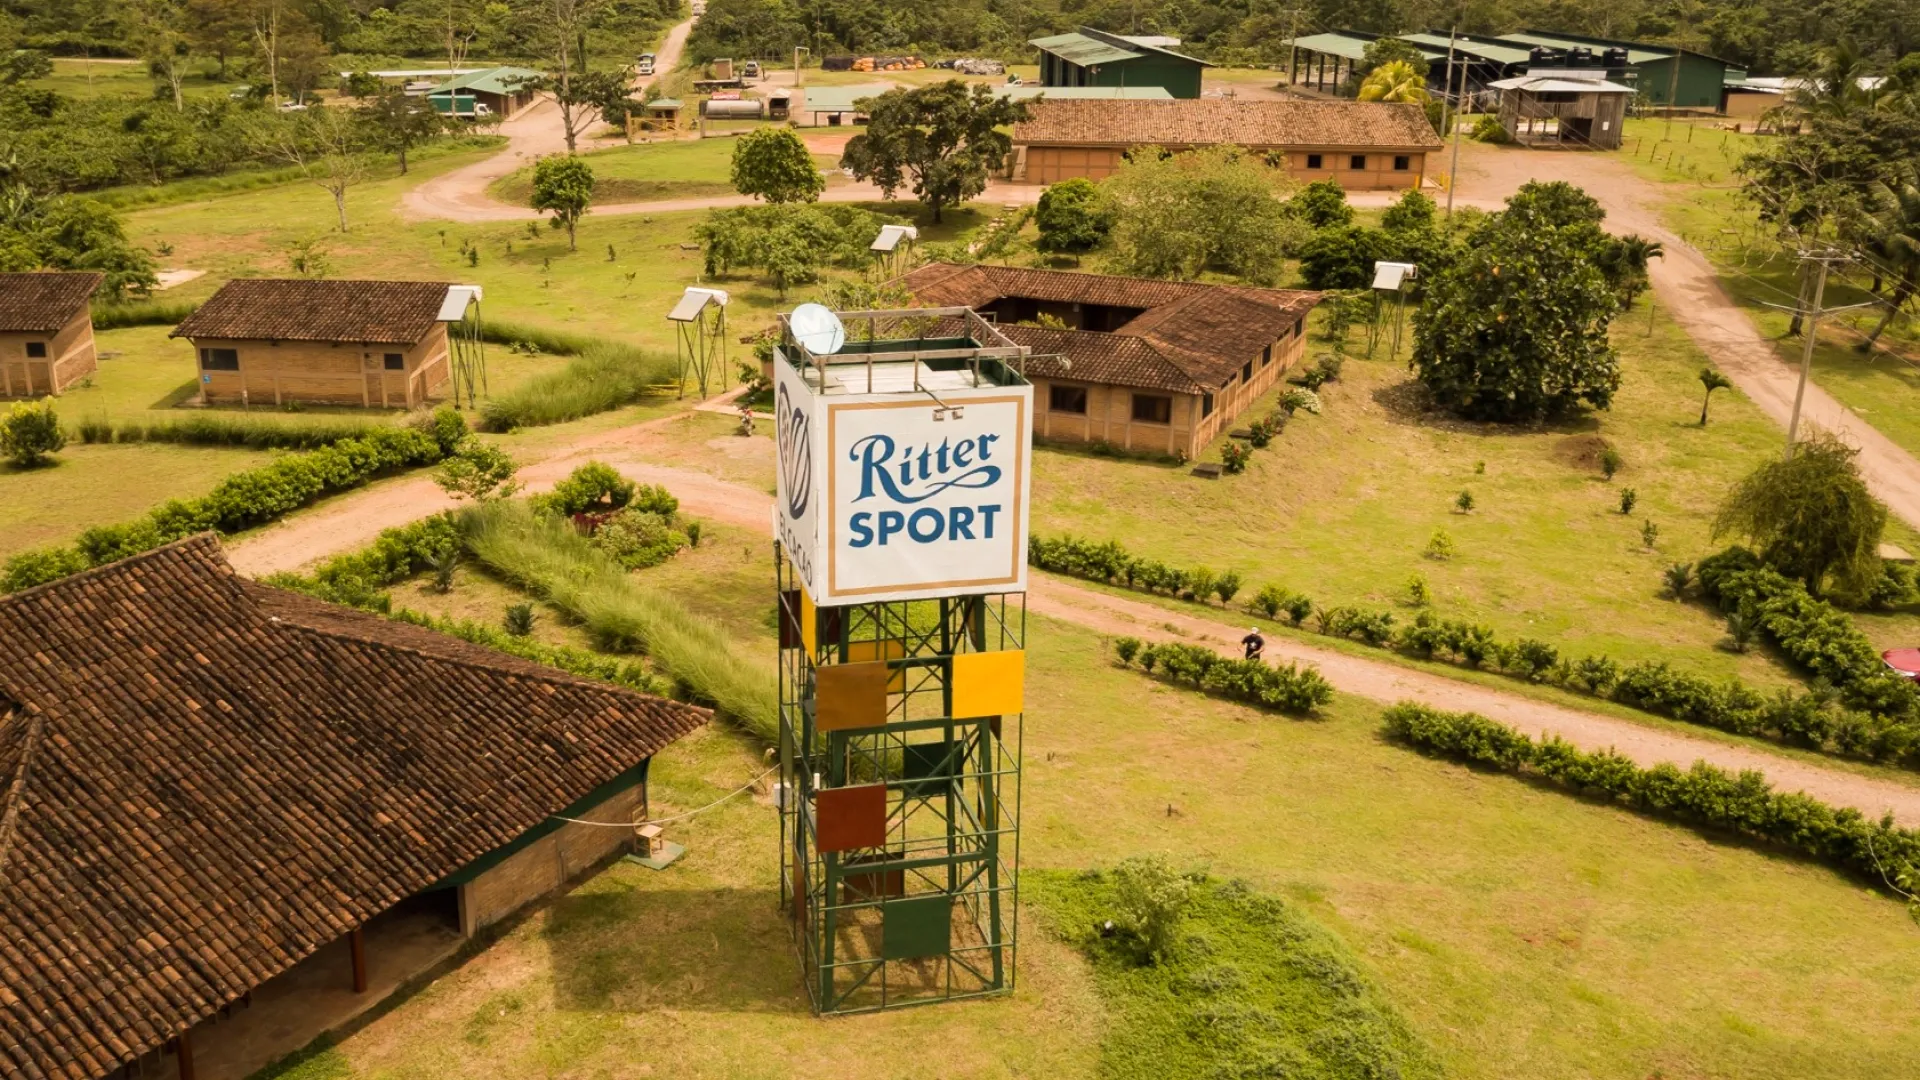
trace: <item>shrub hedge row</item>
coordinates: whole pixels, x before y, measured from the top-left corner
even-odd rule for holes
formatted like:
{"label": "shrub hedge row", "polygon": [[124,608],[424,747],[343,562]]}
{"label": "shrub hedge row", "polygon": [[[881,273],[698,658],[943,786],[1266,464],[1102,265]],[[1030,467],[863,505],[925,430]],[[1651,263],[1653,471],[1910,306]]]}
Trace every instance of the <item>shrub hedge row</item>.
{"label": "shrub hedge row", "polygon": [[1873,823],[1854,809],[1837,809],[1805,794],[1775,792],[1761,772],[1747,770],[1736,774],[1699,760],[1686,772],[1667,762],[1646,769],[1613,751],[1586,752],[1554,736],[1540,743],[1505,725],[1473,713],[1450,713],[1409,702],[1390,707],[1384,715],[1387,734],[1425,752],[1514,773],[1537,775],[1579,793],[1600,795],[1640,811],[1672,818],[1700,827],[1723,831],[1784,848],[1880,882],[1920,867],[1920,831],[1895,827],[1890,814]]}
{"label": "shrub hedge row", "polygon": [[91,315],[93,329],[99,331],[153,325],[175,325],[183,321],[196,310],[198,304],[194,302],[154,300],[123,303],[101,303],[93,305]]}
{"label": "shrub hedge row", "polygon": [[1760,565],[1758,558],[1745,548],[1735,546],[1701,561],[1698,572],[1703,592],[1729,610],[1737,611],[1750,619],[1797,665],[1834,686],[1850,706],[1911,721],[1920,720],[1920,689],[1887,668],[1872,643],[1843,611],[1809,594],[1804,585]]}
{"label": "shrub hedge row", "polygon": [[1138,663],[1141,671],[1206,692],[1280,711],[1303,714],[1332,702],[1333,688],[1316,670],[1295,665],[1277,666],[1260,661],[1229,658],[1201,646],[1176,643],[1148,644],[1128,636],[1115,641],[1115,652],[1123,664]]}
{"label": "shrub hedge row", "polygon": [[[1764,738],[1831,754],[1920,768],[1920,722],[1912,711],[1875,710],[1870,699],[1850,694],[1846,708],[1822,691],[1766,695],[1734,679],[1718,681],[1652,660],[1623,665],[1606,656],[1563,657],[1554,645],[1534,639],[1500,641],[1490,627],[1421,612],[1405,623],[1390,612],[1338,606],[1313,610],[1314,625],[1322,633],[1431,660],[1445,661],[1618,702],[1656,715],[1747,736]],[[1117,543],[1094,544],[1069,537],[1050,540],[1034,537],[1029,558],[1039,568],[1100,581],[1143,587],[1140,567],[1158,565],[1132,557]],[[1271,585],[1257,592],[1247,611],[1275,618],[1277,597],[1302,603],[1288,614],[1305,610],[1306,600]],[[1842,629],[1858,634],[1844,618],[1829,608],[1834,617],[1817,623],[1830,637]],[[1888,687],[1880,680],[1871,683],[1889,699],[1912,690],[1907,686]],[[1714,578],[1710,593],[1729,578],[1713,566],[1702,573]],[[1785,627],[1786,611],[1805,607],[1782,603],[1772,616]],[[1840,655],[1838,645],[1820,656]],[[1850,654],[1858,667],[1858,642]],[[1811,667],[1819,656],[1801,661]]]}
{"label": "shrub hedge row", "polygon": [[[601,340],[586,334],[500,319],[486,319],[480,325],[482,340],[491,343],[510,346],[530,346],[540,352],[553,355],[572,356],[581,354]],[[471,324],[462,324],[467,331],[471,333]]]}
{"label": "shrub hedge row", "polygon": [[389,425],[352,420],[281,421],[228,415],[202,415],[179,419],[116,422],[101,418],[85,419],[75,426],[74,433],[82,443],[94,444],[151,442],[204,446],[308,450],[389,429]]}
{"label": "shrub hedge row", "polygon": [[449,451],[465,430],[457,415],[446,412],[433,427],[394,428],[347,439],[316,450],[284,456],[265,466],[229,476],[203,498],[169,501],[134,522],[86,529],[73,545],[33,549],[13,556],[0,569],[0,590],[12,592],[155,548],[195,533],[213,530],[229,533],[271,521],[322,496],[357,487],[386,472],[436,463]]}
{"label": "shrub hedge row", "polygon": [[328,559],[307,575],[280,572],[263,579],[267,584],[304,593],[326,601],[386,613],[391,611],[390,599],[385,589],[428,567],[430,563],[460,550],[459,535],[451,513],[442,513],[407,525],[383,530],[368,548]]}

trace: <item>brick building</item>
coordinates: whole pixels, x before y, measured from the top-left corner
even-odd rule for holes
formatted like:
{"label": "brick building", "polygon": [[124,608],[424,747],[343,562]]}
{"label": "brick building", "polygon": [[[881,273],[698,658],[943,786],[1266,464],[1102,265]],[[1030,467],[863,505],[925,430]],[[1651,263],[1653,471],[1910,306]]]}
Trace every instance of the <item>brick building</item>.
{"label": "brick building", "polygon": [[[934,263],[918,268],[900,280],[921,307],[969,307],[996,320],[1007,338],[1034,351],[1025,371],[1035,390],[1035,437],[1071,442],[1102,443],[1128,450],[1195,457],[1300,359],[1305,345],[1304,319],[1319,300],[1319,293],[1155,280],[1022,268]],[[1057,322],[1066,329],[1036,325]]]}
{"label": "brick building", "polygon": [[281,404],[287,401],[372,407],[416,408],[434,396],[450,379],[452,362],[448,323],[461,319],[476,288],[445,283],[356,280],[241,279],[228,282],[169,335],[188,339],[196,349],[202,396],[207,404]]}
{"label": "brick building", "polygon": [[362,929],[405,904],[439,911],[450,935],[491,923],[624,848],[632,828],[564,824],[555,817],[631,824],[650,756],[706,721],[707,711],[572,676],[427,630],[242,580],[226,564],[214,539],[203,535],[0,599],[0,1075],[30,1080],[194,1076],[194,1041],[211,1038],[210,1021],[347,940],[352,964],[329,979],[365,991],[368,966],[383,959]]}
{"label": "brick building", "polygon": [[88,301],[103,279],[101,273],[40,273],[0,273],[0,397],[34,398],[58,393],[97,370],[97,357]]}
{"label": "brick building", "polygon": [[1420,106],[1404,103],[1293,100],[1267,101],[1187,100],[1051,101],[1043,98],[1031,105],[1031,119],[1014,125],[1012,180],[1048,185],[1074,176],[1100,180],[1115,173],[1132,150],[1153,146],[1176,152],[1210,146],[1237,146],[1267,156],[1303,182],[1334,179],[1346,190],[1388,190],[1419,187],[1425,178],[1426,155],[1443,147]]}

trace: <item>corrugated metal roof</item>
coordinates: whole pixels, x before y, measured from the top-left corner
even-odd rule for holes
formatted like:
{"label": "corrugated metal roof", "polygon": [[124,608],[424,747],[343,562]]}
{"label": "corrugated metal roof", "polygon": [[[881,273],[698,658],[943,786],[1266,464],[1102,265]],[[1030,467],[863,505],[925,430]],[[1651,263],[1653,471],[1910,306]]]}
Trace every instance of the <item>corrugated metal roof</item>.
{"label": "corrugated metal roof", "polygon": [[511,66],[501,66],[460,75],[448,80],[429,92],[429,97],[463,90],[505,95],[516,93],[518,87],[508,86],[509,82],[520,82],[544,77],[543,73],[527,68]]}
{"label": "corrugated metal roof", "polygon": [[1165,88],[1156,86],[1106,87],[1052,87],[1024,85],[999,86],[995,88],[996,95],[1019,100],[1029,100],[1043,96],[1049,100],[1171,100],[1172,96]]}
{"label": "corrugated metal roof", "polygon": [[1078,32],[1071,32],[1032,40],[1029,44],[1079,66],[1143,58],[1145,53],[1120,47]]}
{"label": "corrugated metal roof", "polygon": [[[1301,49],[1358,61],[1364,58],[1365,48],[1376,39],[1337,31],[1309,35],[1282,41],[1281,45],[1291,45]],[[1416,46],[1423,57],[1430,61],[1446,57],[1444,48],[1437,52],[1427,47]]]}
{"label": "corrugated metal roof", "polygon": [[1489,89],[1506,90],[1521,90],[1533,93],[1565,92],[1606,94],[1613,93],[1630,94],[1634,92],[1631,87],[1601,79],[1568,78],[1561,74],[1542,74],[1536,75],[1524,75],[1487,83]]}
{"label": "corrugated metal roof", "polygon": [[[1530,47],[1535,46],[1558,49],[1569,49],[1584,48],[1598,54],[1613,46],[1602,45],[1591,42],[1531,31],[1501,35],[1500,40]],[[1635,44],[1618,46],[1627,50],[1627,56],[1629,64],[1639,64],[1666,59],[1674,55],[1673,50],[1652,48]]]}
{"label": "corrugated metal roof", "polygon": [[[1530,59],[1530,48],[1461,36],[1452,39],[1455,50],[1501,64],[1524,63]],[[1434,49],[1444,55],[1449,48],[1449,38],[1445,35],[1418,33],[1397,35],[1400,40]]]}
{"label": "corrugated metal roof", "polygon": [[889,84],[878,83],[847,86],[827,86],[802,88],[804,104],[799,111],[810,113],[848,113],[860,111],[854,106],[856,101],[881,95],[896,88]]}

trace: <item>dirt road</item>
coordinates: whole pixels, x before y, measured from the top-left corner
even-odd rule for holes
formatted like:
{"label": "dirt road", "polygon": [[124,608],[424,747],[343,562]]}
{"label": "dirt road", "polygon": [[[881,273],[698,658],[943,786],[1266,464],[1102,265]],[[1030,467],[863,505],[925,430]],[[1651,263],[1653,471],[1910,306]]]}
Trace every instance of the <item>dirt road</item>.
{"label": "dirt road", "polygon": [[[1477,147],[1462,160],[1457,194],[1466,204],[1494,208],[1527,180],[1571,179],[1599,201],[1607,212],[1606,226],[1613,232],[1635,232],[1663,243],[1666,257],[1653,261],[1649,273],[1660,305],[1735,385],[1783,428],[1788,422],[1798,381],[1798,368],[1784,360],[1721,286],[1709,259],[1659,222],[1660,190],[1613,157],[1604,154]],[[1920,529],[1920,462],[1810,380],[1802,407],[1802,436],[1810,425],[1838,434],[1861,451],[1858,461],[1867,483],[1897,516]],[[1782,303],[1792,303],[1792,297],[1776,297]]]}
{"label": "dirt road", "polygon": [[[543,216],[529,209],[497,202],[487,195],[487,187],[544,155],[565,151],[565,134],[558,106],[544,94],[538,102],[501,124],[498,132],[509,140],[507,148],[497,155],[431,179],[407,191],[401,198],[402,215],[410,220],[441,219],[472,222],[477,221],[530,219]],[[695,20],[690,18],[670,28],[657,53],[656,72],[664,73],[676,68]],[[619,140],[584,140],[589,147],[617,145]],[[660,76],[636,77],[634,86],[644,88]],[[605,208],[595,208],[596,213],[610,212]]]}
{"label": "dirt road", "polygon": [[[1781,790],[1800,790],[1837,806],[1851,806],[1874,818],[1890,809],[1903,824],[1920,825],[1920,788],[1825,768],[1758,751],[1690,737],[1599,714],[1589,713],[1393,664],[1316,647],[1274,635],[1267,650],[1273,661],[1314,664],[1339,691],[1387,703],[1412,699],[1437,708],[1478,712],[1534,735],[1555,734],[1585,749],[1613,748],[1643,766],[1669,761],[1684,767],[1701,758],[1727,769],[1760,769]],[[366,546],[382,529],[403,524],[454,505],[429,479],[402,482],[344,496],[230,546],[227,555],[238,570],[254,576],[299,568],[326,557]],[[693,470],[651,463],[640,456],[648,437],[688,418],[680,414],[583,439],[520,471],[531,490],[544,490],[589,458],[607,462],[631,480],[665,485],[693,517],[756,530],[771,530],[772,496]],[[1240,631],[1221,622],[1095,591],[1035,573],[1028,596],[1030,610],[1109,634],[1200,643],[1234,654]]]}

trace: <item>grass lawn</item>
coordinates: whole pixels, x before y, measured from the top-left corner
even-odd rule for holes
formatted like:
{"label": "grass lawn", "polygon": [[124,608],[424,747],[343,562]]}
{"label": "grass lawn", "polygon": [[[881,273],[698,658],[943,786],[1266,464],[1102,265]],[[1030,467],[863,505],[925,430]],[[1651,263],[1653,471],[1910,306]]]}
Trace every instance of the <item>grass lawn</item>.
{"label": "grass lawn", "polygon": [[[736,142],[730,138],[678,139],[604,149],[582,155],[595,171],[594,199],[601,204],[734,194],[731,178],[731,160]],[[488,191],[495,199],[523,206],[531,199],[533,169],[527,166],[494,183]],[[838,157],[815,154],[815,165],[826,172],[829,186],[847,181],[838,171]]]}
{"label": "grass lawn", "polygon": [[24,470],[0,464],[0,560],[31,547],[70,540],[83,529],[126,521],[171,499],[201,497],[228,475],[269,463],[271,455],[244,449],[190,447],[153,444],[89,446],[75,442],[58,454],[53,465]]}
{"label": "grass lawn", "polygon": [[[1180,565],[1239,570],[1247,579],[1247,596],[1269,581],[1306,593],[1322,605],[1393,606],[1408,618],[1407,582],[1416,573],[1427,579],[1441,614],[1488,623],[1504,638],[1537,637],[1575,655],[1605,653],[1624,660],[1665,659],[1704,672],[1775,682],[1781,671],[1758,651],[1741,656],[1718,648],[1725,631],[1717,618],[1700,606],[1675,603],[1661,595],[1661,570],[1718,549],[1708,536],[1711,511],[1727,488],[1777,449],[1776,429],[1736,392],[1718,394],[1710,427],[1698,427],[1700,355],[1673,323],[1657,318],[1649,338],[1644,304],[1615,325],[1625,376],[1613,408],[1570,423],[1533,429],[1463,423],[1414,411],[1405,360],[1349,358],[1341,381],[1323,389],[1324,415],[1297,414],[1268,450],[1256,452],[1247,473],[1210,482],[1192,477],[1184,467],[1115,459],[1063,448],[1038,455],[1033,500],[1035,530],[1120,541],[1133,551]],[[1627,464],[1611,484],[1602,478],[1596,458],[1603,444],[1617,448]],[[1435,530],[1446,530],[1459,552],[1439,562],[1422,554]],[[1654,550],[1643,545],[1640,529],[1650,519],[1660,528]],[[1453,506],[1462,489],[1473,492],[1476,509],[1464,515]],[[1619,512],[1622,488],[1638,492],[1634,514]],[[1314,335],[1308,358],[1329,346]],[[1269,410],[1278,391],[1246,417]]]}
{"label": "grass lawn", "polygon": [[[156,86],[163,83],[149,74],[146,63],[136,61],[64,58],[54,58],[52,75],[27,81],[24,85],[34,88],[52,90],[68,98],[119,97],[152,100]],[[197,71],[186,79],[183,85],[183,94],[190,97],[225,95],[229,91],[247,85],[235,70],[225,82],[215,78],[216,70],[209,65],[204,71]]]}
{"label": "grass lawn", "polygon": [[[1066,624],[1035,618],[1030,639],[1023,862],[1030,870],[1095,868],[1147,850],[1275,894],[1338,932],[1371,980],[1455,1077],[1692,1076],[1815,1078],[1897,1074],[1920,1050],[1907,1008],[1920,982],[1920,940],[1898,904],[1828,871],[1517,781],[1419,757],[1380,739],[1377,707],[1343,698],[1319,721],[1289,721],[1164,686],[1111,666],[1096,636]],[[912,1042],[917,1072],[936,1076],[1095,1075],[1103,1033],[1113,1055],[1125,1050],[1125,1034],[1104,1011],[1090,970],[1031,916],[1023,918],[1018,991],[1011,999],[820,1022],[808,1018],[775,895],[776,824],[765,798],[756,794],[669,827],[691,854],[666,874],[619,864],[513,928],[498,942],[287,1076],[652,1075],[897,1077],[899,1057],[872,1049]],[[706,805],[762,771],[760,753],[723,730],[707,730],[660,755],[654,773],[655,814],[665,816]],[[764,549],[751,559],[725,534],[644,577],[676,590],[690,573],[709,583],[716,613],[746,640],[772,651],[772,631],[748,609],[767,584]]]}

